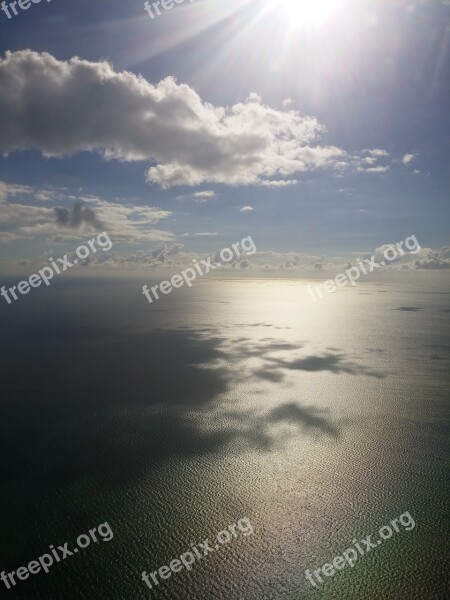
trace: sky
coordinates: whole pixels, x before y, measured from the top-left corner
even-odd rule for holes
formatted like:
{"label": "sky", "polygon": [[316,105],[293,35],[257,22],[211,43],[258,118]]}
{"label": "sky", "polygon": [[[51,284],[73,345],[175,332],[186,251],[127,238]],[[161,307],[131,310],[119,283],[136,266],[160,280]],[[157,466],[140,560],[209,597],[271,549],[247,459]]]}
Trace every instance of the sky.
{"label": "sky", "polygon": [[384,246],[415,235],[421,246],[420,253],[406,257],[389,269],[447,271],[450,267],[449,214],[450,1],[444,0],[246,0],[187,0],[151,19],[141,0],[43,1],[26,9],[0,11],[0,270],[9,271],[40,263],[51,254],[62,255],[99,231],[107,231],[115,247],[108,257],[93,258],[89,265],[104,269],[118,267],[175,267],[190,262],[193,256],[210,254],[250,235],[258,250],[241,271],[278,275],[299,273],[314,276],[325,270],[338,271],[357,257],[371,255]]}

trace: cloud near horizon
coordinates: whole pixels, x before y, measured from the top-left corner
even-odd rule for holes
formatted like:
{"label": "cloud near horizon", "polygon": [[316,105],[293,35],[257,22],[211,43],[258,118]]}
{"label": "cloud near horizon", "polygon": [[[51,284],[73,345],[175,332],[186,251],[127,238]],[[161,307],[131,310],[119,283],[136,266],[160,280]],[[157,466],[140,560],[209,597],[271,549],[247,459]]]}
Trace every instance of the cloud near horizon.
{"label": "cloud near horizon", "polygon": [[[171,216],[171,211],[147,206],[138,206],[107,201],[95,196],[70,196],[72,206],[68,207],[54,206],[56,207],[38,206],[4,201],[0,203],[0,228],[5,230],[0,232],[0,245],[21,239],[38,240],[55,243],[73,240],[82,240],[87,235],[105,230],[117,241],[132,244],[140,242],[170,242],[176,237],[171,232],[154,228],[156,223]],[[25,194],[34,194],[33,188],[27,188]],[[7,186],[9,191],[20,186]]]}

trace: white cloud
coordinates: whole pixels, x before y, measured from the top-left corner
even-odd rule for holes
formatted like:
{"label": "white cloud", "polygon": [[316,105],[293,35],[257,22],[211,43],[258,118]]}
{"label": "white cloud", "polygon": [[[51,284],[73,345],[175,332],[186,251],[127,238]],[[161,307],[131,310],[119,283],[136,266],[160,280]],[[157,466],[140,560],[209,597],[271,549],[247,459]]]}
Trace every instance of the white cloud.
{"label": "white cloud", "polygon": [[391,154],[387,151],[383,149],[366,149],[362,151],[362,152],[370,155],[374,157],[386,157],[390,155]]}
{"label": "white cloud", "polygon": [[[386,166],[381,166],[373,167],[365,169],[365,172],[370,173],[383,173],[387,172],[390,168],[387,164]],[[362,169],[357,169],[360,170],[364,170]]]}
{"label": "white cloud", "polygon": [[216,193],[213,191],[200,191],[202,192],[197,192],[193,194],[193,197],[199,199],[207,199],[212,198],[216,196]]}
{"label": "white cloud", "polygon": [[278,188],[290,186],[298,184],[298,180],[259,180],[259,185],[267,187],[271,187]]}
{"label": "white cloud", "polygon": [[361,162],[362,164],[371,165],[376,163],[377,162],[377,158],[375,157],[366,157],[361,160]]}
{"label": "white cloud", "polygon": [[401,162],[405,165],[409,164],[415,157],[415,155],[411,154],[405,154],[401,160]]}
{"label": "white cloud", "polygon": [[437,251],[430,248],[422,248],[413,264],[413,268],[419,270],[446,270],[450,269],[450,247],[446,246]]}
{"label": "white cloud", "polygon": [[420,175],[421,173],[422,172],[418,169],[414,169],[413,174],[416,175]]}
{"label": "white cloud", "polygon": [[97,217],[104,225],[104,227],[111,237],[129,243],[135,243],[141,241],[171,241],[175,238],[172,233],[154,228],[154,225],[163,219],[170,217],[172,213],[169,211],[145,206],[125,205],[99,200],[94,204]]}
{"label": "white cloud", "polygon": [[28,186],[9,184],[5,183],[7,182],[0,181],[0,202],[5,202],[9,197],[13,197],[19,194],[33,194],[33,188]]}
{"label": "white cloud", "polygon": [[240,210],[241,213],[244,213],[253,211],[255,209],[251,206],[248,205],[243,207]]}
{"label": "white cloud", "polygon": [[43,224],[49,222],[55,221],[55,214],[52,208],[38,207],[21,204],[16,204],[2,203],[0,206],[0,225],[4,227],[15,228]]}
{"label": "white cloud", "polygon": [[217,232],[212,233],[208,232],[200,232],[198,233],[184,233],[180,236],[183,237],[213,237],[219,235]]}
{"label": "white cloud", "polygon": [[2,132],[1,148],[4,152],[35,147],[48,156],[62,156],[85,150],[102,151],[105,158],[127,161],[143,160],[156,162],[147,172],[147,180],[166,188],[177,185],[198,185],[205,182],[215,182],[229,184],[257,184],[260,179],[287,175],[334,165],[336,161],[342,162],[347,153],[337,147],[315,145],[324,128],[315,118],[293,110],[281,111],[265,106],[258,95],[252,93],[246,101],[226,108],[203,101],[193,89],[169,77],[155,85],[130,72],[115,72],[107,62],[91,62],[74,57],[68,61],[60,61],[49,54],[25,50],[7,53],[0,63],[0,128]]}
{"label": "white cloud", "polygon": [[38,192],[33,196],[39,201],[43,201],[44,202],[48,201],[53,200],[56,198],[55,192],[47,190],[42,190]]}

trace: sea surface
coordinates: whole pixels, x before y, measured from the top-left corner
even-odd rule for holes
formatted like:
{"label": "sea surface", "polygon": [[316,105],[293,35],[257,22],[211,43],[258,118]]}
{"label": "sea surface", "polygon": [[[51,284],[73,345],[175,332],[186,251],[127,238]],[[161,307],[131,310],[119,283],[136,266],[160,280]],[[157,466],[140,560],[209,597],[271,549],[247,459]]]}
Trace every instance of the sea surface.
{"label": "sea surface", "polygon": [[[313,303],[305,292],[305,282],[290,280],[244,280],[200,281],[191,289],[177,290],[150,305],[141,294],[142,281],[127,279],[68,279],[37,290],[10,306],[3,301],[0,310],[0,368],[2,392],[0,405],[1,521],[0,571],[14,571],[47,552],[50,545],[74,544],[78,536],[107,521],[115,536],[108,542],[100,541],[7,590],[0,580],[0,597],[25,600],[134,600],[156,598],[163,600],[293,600],[322,598],[331,600],[438,599],[448,598],[448,543],[449,375],[450,341],[448,327],[450,296],[448,289],[421,285],[363,282]],[[252,523],[253,534],[238,537],[151,590],[141,580],[142,571],[153,572],[244,517]],[[403,529],[315,588],[305,578],[305,569],[316,570],[371,533],[378,540],[378,530],[407,511],[416,523],[411,531]]]}

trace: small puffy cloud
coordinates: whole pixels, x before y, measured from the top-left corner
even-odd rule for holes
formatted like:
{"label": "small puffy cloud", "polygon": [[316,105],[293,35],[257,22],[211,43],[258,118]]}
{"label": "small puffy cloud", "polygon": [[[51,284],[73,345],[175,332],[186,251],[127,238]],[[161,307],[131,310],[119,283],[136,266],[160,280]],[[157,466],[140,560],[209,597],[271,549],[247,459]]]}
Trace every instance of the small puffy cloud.
{"label": "small puffy cloud", "polygon": [[34,194],[34,198],[39,201],[45,202],[53,200],[57,197],[54,191],[46,190],[42,190]]}
{"label": "small puffy cloud", "polygon": [[253,92],[251,93],[250,93],[247,99],[247,103],[248,102],[262,103],[262,97],[258,94]]}
{"label": "small puffy cloud", "polygon": [[193,194],[193,197],[197,199],[204,200],[211,198],[214,198],[216,195],[217,194],[213,191],[200,191],[202,192],[197,192]]}
{"label": "small puffy cloud", "polygon": [[287,98],[282,101],[282,106],[286,108],[292,105],[293,104],[293,100],[291,98]]}
{"label": "small puffy cloud", "polygon": [[243,207],[240,210],[241,213],[244,213],[253,211],[255,209],[252,206],[248,205]]}
{"label": "small puffy cloud", "polygon": [[375,157],[366,157],[361,160],[361,162],[362,164],[369,165],[375,164],[377,162],[377,158]]}
{"label": "small puffy cloud", "polygon": [[414,169],[413,174],[416,175],[420,175],[421,173],[422,172],[418,169]]}
{"label": "small puffy cloud", "polygon": [[406,165],[410,163],[415,157],[415,155],[411,154],[406,154],[402,157],[401,162],[405,165]]}

